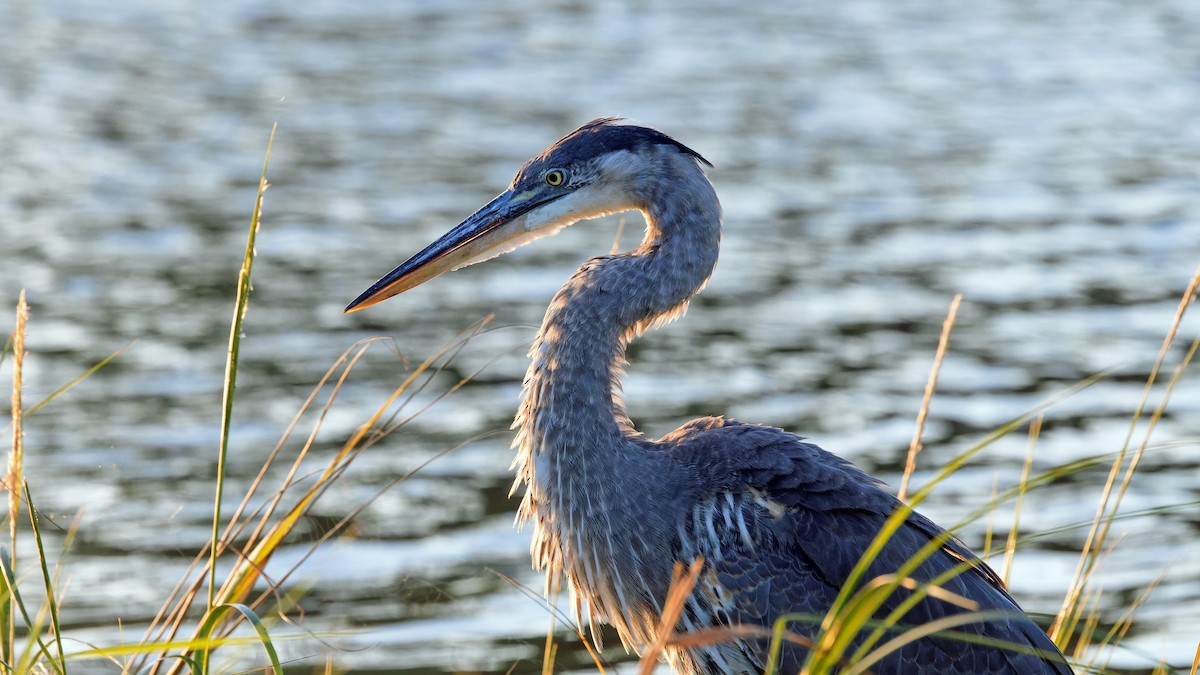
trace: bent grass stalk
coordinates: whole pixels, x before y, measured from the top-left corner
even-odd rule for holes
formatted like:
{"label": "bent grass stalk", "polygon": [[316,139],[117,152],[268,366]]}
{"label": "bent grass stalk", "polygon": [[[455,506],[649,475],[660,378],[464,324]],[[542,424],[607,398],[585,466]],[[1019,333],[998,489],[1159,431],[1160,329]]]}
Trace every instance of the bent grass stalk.
{"label": "bent grass stalk", "polygon": [[[369,345],[378,339],[358,342],[341,355],[318,382],[300,408],[278,442],[264,462],[257,476],[252,482],[222,535],[222,541],[230,541],[239,537],[250,523],[249,519],[243,520],[242,515],[271,467],[305,413],[333,376],[340,372],[341,376],[329,397],[312,432],[294,460],[292,468],[283,481],[283,485],[269,502],[251,514],[252,518],[262,516],[249,540],[256,540],[293,480],[314,441],[327,412],[350,371]],[[168,597],[151,623],[143,642],[173,637],[182,623],[199,587],[201,579],[197,578],[189,588],[186,581],[208,553],[206,549],[198,553],[177,586]]]}

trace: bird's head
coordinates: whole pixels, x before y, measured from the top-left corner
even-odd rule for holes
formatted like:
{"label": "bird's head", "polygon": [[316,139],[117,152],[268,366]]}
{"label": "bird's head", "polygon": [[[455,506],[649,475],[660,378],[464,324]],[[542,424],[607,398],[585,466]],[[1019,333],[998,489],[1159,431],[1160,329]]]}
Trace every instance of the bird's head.
{"label": "bird's head", "polygon": [[665,154],[682,155],[693,161],[709,163],[696,152],[655,129],[619,123],[615,118],[601,118],[584,124],[529,161],[517,172],[509,188],[454,228],[382,278],[347,306],[346,312],[357,311],[412,288],[443,273],[493,258],[576,222],[617,212],[644,208],[657,160]]}

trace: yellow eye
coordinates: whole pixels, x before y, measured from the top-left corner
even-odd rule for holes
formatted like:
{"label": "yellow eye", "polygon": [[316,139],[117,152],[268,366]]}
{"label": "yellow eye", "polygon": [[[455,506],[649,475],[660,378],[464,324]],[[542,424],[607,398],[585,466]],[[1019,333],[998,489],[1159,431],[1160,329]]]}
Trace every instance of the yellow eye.
{"label": "yellow eye", "polygon": [[566,173],[560,169],[554,169],[545,174],[545,180],[548,185],[552,187],[558,187],[563,185],[566,181]]}

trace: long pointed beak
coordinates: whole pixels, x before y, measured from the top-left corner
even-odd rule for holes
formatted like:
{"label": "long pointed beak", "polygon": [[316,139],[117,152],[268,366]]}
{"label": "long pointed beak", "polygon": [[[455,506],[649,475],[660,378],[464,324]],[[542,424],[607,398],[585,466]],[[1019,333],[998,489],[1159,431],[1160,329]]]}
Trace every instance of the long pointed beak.
{"label": "long pointed beak", "polygon": [[495,198],[450,231],[380,279],[345,308],[344,313],[357,311],[410,289],[444,273],[496,256],[524,243],[527,233],[523,225],[524,216],[537,207],[558,198],[561,194],[547,195],[536,190],[517,192],[509,189]]}

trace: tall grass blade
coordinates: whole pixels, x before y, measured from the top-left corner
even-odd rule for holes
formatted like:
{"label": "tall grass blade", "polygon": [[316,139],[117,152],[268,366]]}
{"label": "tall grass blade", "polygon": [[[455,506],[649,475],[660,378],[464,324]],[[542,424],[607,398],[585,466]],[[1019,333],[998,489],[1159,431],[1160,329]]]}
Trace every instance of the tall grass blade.
{"label": "tall grass blade", "polygon": [[[1112,465],[1070,586],[1062,605],[1049,631],[1049,635],[1061,649],[1065,649],[1080,616],[1079,600],[1095,568],[1097,559],[1119,507],[1121,500],[1149,440],[1150,427],[1145,440],[1133,455],[1114,501],[1113,488],[1126,458],[1137,426],[1143,415],[1160,371],[1184,317],[1200,286],[1200,268],[1198,268],[1183,294],[1134,412],[1122,447]],[[1191,351],[1189,357],[1177,369],[1176,378],[1182,374],[1182,369],[1190,358]],[[1169,393],[1162,400],[1158,410],[1164,410]]]}
{"label": "tall grass blade", "polygon": [[3,613],[0,617],[0,644],[3,648],[0,652],[0,666],[10,670],[14,654],[15,634],[15,597],[17,589],[10,581],[10,577],[7,571],[10,558],[8,547],[0,547],[0,602],[0,609]]}
{"label": "tall grass blade", "polygon": [[916,466],[916,458],[923,446],[922,440],[924,427],[933,394],[936,388],[941,366],[948,348],[948,342],[962,298],[962,294],[956,294],[952,300],[943,324],[935,357],[926,385],[916,421],[916,427],[907,453],[906,464],[898,491],[897,498],[902,501],[906,500],[909,481]]}
{"label": "tall grass blade", "polygon": [[239,351],[244,319],[248,305],[251,288],[251,272],[256,252],[255,241],[260,224],[264,192],[267,188],[267,173],[271,149],[277,128],[277,124],[272,127],[265,156],[251,221],[242,267],[239,273],[234,316],[231,325],[223,391],[222,415],[211,542],[210,547],[208,595],[208,611],[213,611],[216,592],[216,562],[220,552],[220,527],[226,463],[237,375]]}
{"label": "tall grass blade", "polygon": [[[8,511],[10,542],[10,553],[6,564],[10,570],[15,566],[17,542],[17,530],[21,497],[19,487],[23,480],[23,415],[22,394],[26,323],[28,319],[28,308],[23,288],[19,294],[16,312],[15,327],[12,336],[13,370],[13,383],[11,399],[12,441],[7,467],[6,484],[8,491]],[[15,657],[16,617],[15,607],[18,595],[13,576],[5,573],[3,582],[5,586],[0,598],[0,658],[5,663],[12,664]]]}
{"label": "tall grass blade", "polygon": [[[12,565],[13,560],[6,550],[0,549],[0,575],[10,592],[10,601],[14,609],[14,614],[19,614],[26,626],[30,640],[38,646],[38,650],[44,655],[47,660],[54,660],[53,656],[41,637],[41,628],[44,617],[40,616],[36,619],[31,617],[23,598],[18,588]],[[28,650],[22,659],[18,659],[16,652],[14,636],[14,643],[10,652],[12,660],[5,660],[5,664],[10,664],[10,671],[23,672],[19,667],[12,665],[16,661],[24,662],[33,655],[33,650]]]}
{"label": "tall grass blade", "polygon": [[[1141,590],[1102,639],[1096,645],[1102,647],[1108,647],[1109,654],[1104,663],[1103,667],[1097,668],[1095,664],[1099,661],[1100,650],[1094,650],[1092,659],[1087,665],[1087,670],[1107,670],[1108,662],[1111,658],[1113,649],[1127,634],[1133,623],[1133,618],[1136,613],[1146,602],[1154,590],[1166,579],[1167,574],[1165,570]],[[1093,612],[1098,619],[1101,613],[1098,607]]]}
{"label": "tall grass blade", "polygon": [[64,652],[61,636],[61,626],[59,621],[58,604],[57,596],[54,591],[54,585],[47,561],[37,513],[27,481],[23,485],[26,504],[30,519],[38,556],[42,573],[46,599],[50,615],[51,625],[57,649],[57,659],[50,660],[60,674],[65,675],[66,671]]}
{"label": "tall grass blade", "polygon": [[1014,507],[1013,523],[1006,540],[1004,557],[1000,577],[1007,585],[1009,580],[1017,546],[1017,540],[1020,528],[1020,519],[1025,496],[1029,488],[1029,478],[1040,432],[1045,417],[1040,415],[1031,422],[1029,432],[1029,444],[1025,461],[1022,468],[1022,472],[1018,485],[1019,489]]}

